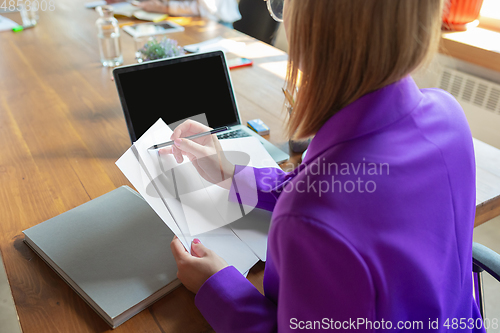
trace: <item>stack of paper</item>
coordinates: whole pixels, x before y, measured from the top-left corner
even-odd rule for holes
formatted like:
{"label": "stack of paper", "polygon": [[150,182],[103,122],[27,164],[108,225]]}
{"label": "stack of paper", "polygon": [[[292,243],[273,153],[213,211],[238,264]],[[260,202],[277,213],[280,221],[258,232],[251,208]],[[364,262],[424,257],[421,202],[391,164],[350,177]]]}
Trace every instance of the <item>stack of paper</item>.
{"label": "stack of paper", "polygon": [[11,29],[19,25],[17,23],[7,18],[0,16],[0,31],[10,31]]}
{"label": "stack of paper", "polygon": [[[169,141],[173,131],[160,119],[115,163],[153,209],[181,241],[188,250],[193,239],[198,237],[204,245],[213,250],[241,272],[245,273],[260,259],[265,262],[267,237],[271,213],[254,208],[257,200],[257,192],[248,194],[249,198],[245,202],[254,202],[253,207],[228,201],[229,190],[210,183],[201,177],[190,161],[186,160],[179,165],[172,156],[148,150],[151,145]],[[258,140],[253,137],[228,140],[221,140],[221,145],[228,159],[234,163],[260,167],[278,167]]]}

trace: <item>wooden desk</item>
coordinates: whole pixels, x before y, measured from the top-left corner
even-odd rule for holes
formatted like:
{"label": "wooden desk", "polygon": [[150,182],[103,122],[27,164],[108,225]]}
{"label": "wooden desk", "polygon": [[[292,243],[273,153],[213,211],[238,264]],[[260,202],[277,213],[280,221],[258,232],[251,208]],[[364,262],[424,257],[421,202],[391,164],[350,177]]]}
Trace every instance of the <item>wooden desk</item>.
{"label": "wooden desk", "polygon": [[[38,26],[20,33],[0,32],[0,246],[23,332],[98,332],[111,331],[105,322],[44,263],[23,242],[21,231],[88,201],[128,182],[114,163],[130,145],[129,137],[114,83],[110,80],[111,72],[100,65],[95,25],[96,13],[83,7],[84,1],[58,0],[54,12],[40,12],[40,22]],[[197,19],[178,19],[187,31],[170,35],[182,45],[194,43],[221,35],[248,43],[243,55],[254,60],[254,66],[233,71],[232,76],[243,121],[259,117],[271,127],[270,141],[287,151],[287,140],[282,131],[284,97],[282,91],[287,56],[281,51],[217,24]],[[208,332],[213,331],[193,304],[194,295],[182,286],[118,328],[115,332]],[[126,65],[134,62],[134,41],[129,35],[123,33],[121,41]],[[483,211],[499,215],[500,196],[481,203],[480,215]],[[250,273],[249,278],[262,292],[263,264],[257,264]],[[284,168],[290,169],[300,160],[296,154]],[[16,14],[5,15],[17,20]]]}
{"label": "wooden desk", "polygon": [[474,138],[474,146],[476,158],[476,214],[474,226],[476,227],[486,222],[495,217],[500,215],[500,150]]}
{"label": "wooden desk", "polygon": [[[20,33],[0,32],[0,246],[23,332],[98,332],[111,331],[106,323],[41,260],[23,242],[21,231],[66,211],[129,182],[113,163],[131,146],[115,85],[111,80],[111,71],[102,67],[99,61],[97,33],[94,23],[98,16],[95,11],[84,8],[84,1],[58,0],[54,12],[40,12],[39,26]],[[221,35],[247,43],[244,56],[254,59],[254,66],[233,71],[232,76],[243,121],[261,117],[272,129],[270,141],[287,150],[287,141],[283,135],[281,112],[284,100],[281,89],[286,68],[286,54],[268,45],[218,24],[197,19],[178,19],[186,29],[184,33],[170,34],[182,45],[195,43]],[[208,332],[212,330],[194,305],[194,295],[182,286],[118,328],[115,332]],[[135,41],[127,34],[123,32],[121,40],[126,65],[134,63]],[[252,270],[248,278],[262,291],[263,266],[260,262]],[[19,13],[4,15],[19,22]]]}

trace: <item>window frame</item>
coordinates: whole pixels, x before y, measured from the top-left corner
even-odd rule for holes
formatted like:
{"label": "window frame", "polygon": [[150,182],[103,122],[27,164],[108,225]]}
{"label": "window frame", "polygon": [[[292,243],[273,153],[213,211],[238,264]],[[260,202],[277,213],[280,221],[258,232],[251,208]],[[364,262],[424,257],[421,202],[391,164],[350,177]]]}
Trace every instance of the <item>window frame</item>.
{"label": "window frame", "polygon": [[[479,20],[479,27],[486,29],[495,31],[500,32],[500,15],[494,17],[482,15],[480,13]],[[483,0],[483,6],[488,2],[498,1],[500,0]]]}

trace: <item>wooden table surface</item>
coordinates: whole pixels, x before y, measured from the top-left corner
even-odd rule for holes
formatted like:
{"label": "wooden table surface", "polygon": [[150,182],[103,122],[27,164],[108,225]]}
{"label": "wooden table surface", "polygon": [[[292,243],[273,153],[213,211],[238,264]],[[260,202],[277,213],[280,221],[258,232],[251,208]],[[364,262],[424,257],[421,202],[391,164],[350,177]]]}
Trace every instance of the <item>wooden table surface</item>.
{"label": "wooden table surface", "polygon": [[476,161],[476,207],[475,228],[495,217],[500,215],[500,150],[479,140],[474,139],[474,146]]}
{"label": "wooden table surface", "polygon": [[[55,11],[40,12],[39,26],[20,33],[0,32],[0,246],[23,332],[98,332],[111,331],[107,324],[34,253],[23,242],[21,231],[53,217],[129,182],[114,164],[130,145],[129,137],[111,72],[100,64],[95,23],[98,14],[84,8],[84,1],[57,0]],[[284,98],[281,90],[286,69],[286,54],[272,47],[215,23],[196,19],[176,19],[187,30],[170,35],[184,45],[220,36],[246,42],[246,48],[240,55],[254,60],[254,66],[232,71],[232,76],[240,111],[244,122],[253,118],[260,118],[271,127],[270,141],[288,152],[287,140],[282,131]],[[182,286],[119,327],[115,332],[208,332],[213,331],[193,304],[194,296]],[[478,206],[478,221],[500,214],[500,182],[482,196]],[[126,65],[134,62],[134,43],[131,37],[123,32],[121,40]],[[250,271],[249,278],[262,292],[263,264],[259,263]],[[490,176],[495,167],[486,156],[480,159]],[[288,170],[297,164],[300,158],[296,155],[283,167]],[[498,180],[494,176],[482,183],[491,187]],[[3,15],[19,22],[19,13]]]}
{"label": "wooden table surface", "polygon": [[[97,31],[94,23],[98,17],[96,11],[84,9],[84,1],[57,0],[55,12],[40,12],[39,25],[22,33],[0,32],[0,246],[23,332],[98,332],[111,331],[108,325],[55,273],[33,252],[23,242],[22,231],[112,190],[129,182],[114,163],[131,145],[115,85],[111,80],[111,71],[102,67],[99,61]],[[245,51],[240,55],[254,60],[254,66],[233,70],[232,75],[236,95],[243,121],[259,117],[273,129],[268,139],[288,152],[287,140],[282,131],[284,97],[282,92],[287,56],[284,52],[213,22],[196,19],[178,18],[177,22],[185,26],[185,32],[171,34],[170,38],[177,39],[180,45],[195,43],[222,35],[246,43]],[[208,332],[213,331],[194,305],[194,295],[182,286],[119,327],[115,332]],[[125,64],[135,63],[135,42],[128,34],[122,33],[121,40]],[[262,292],[263,264],[259,263],[250,271],[249,278]],[[19,13],[1,14],[20,23]]]}

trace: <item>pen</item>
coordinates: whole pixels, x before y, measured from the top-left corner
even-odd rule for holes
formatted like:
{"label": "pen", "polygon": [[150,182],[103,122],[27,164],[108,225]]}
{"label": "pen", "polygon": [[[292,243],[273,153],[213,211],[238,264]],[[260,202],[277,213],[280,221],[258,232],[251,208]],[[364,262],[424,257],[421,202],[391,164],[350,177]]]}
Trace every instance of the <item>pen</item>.
{"label": "pen", "polygon": [[22,26],[24,25],[19,25],[17,26],[12,28],[12,31],[15,32],[20,32],[26,29],[32,28],[36,26],[34,25],[28,25]]}
{"label": "pen", "polygon": [[[189,136],[182,139],[190,139],[190,140],[198,138],[205,136],[214,134],[228,130],[228,126],[224,126],[212,130],[210,131],[200,133],[190,136]],[[173,145],[175,141],[170,141],[163,143],[154,145],[148,148],[148,150],[154,150],[162,148]]]}
{"label": "pen", "polygon": [[295,103],[295,100],[294,102],[293,98],[288,91],[283,88],[282,89],[282,90],[287,100],[291,107],[293,107]]}

